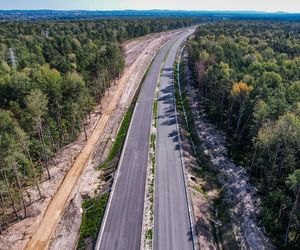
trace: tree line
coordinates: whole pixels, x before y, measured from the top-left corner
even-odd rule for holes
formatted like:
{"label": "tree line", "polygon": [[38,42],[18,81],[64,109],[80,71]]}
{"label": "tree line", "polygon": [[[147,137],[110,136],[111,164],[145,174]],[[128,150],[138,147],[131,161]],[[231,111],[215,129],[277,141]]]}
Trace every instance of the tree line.
{"label": "tree line", "polygon": [[27,187],[35,187],[38,198],[44,198],[40,188],[41,181],[51,177],[48,167],[48,162],[54,154],[63,146],[73,141],[84,127],[85,120],[93,109],[95,105],[99,104],[107,88],[121,76],[124,66],[124,58],[121,45],[123,41],[151,33],[186,27],[199,22],[199,18],[138,18],[127,18],[123,19],[115,19],[80,21],[58,21],[14,22],[2,23],[0,27],[0,209],[0,234],[11,222],[27,217],[27,206],[34,201]]}
{"label": "tree line", "polygon": [[190,64],[193,74],[201,95],[202,102],[211,121],[227,132],[231,155],[239,163],[247,167],[252,180],[256,185],[262,197],[262,204],[260,218],[267,232],[277,246],[292,249],[299,249],[300,245],[300,121],[300,22],[236,21],[224,21],[198,27],[194,38],[189,41],[188,45]]}

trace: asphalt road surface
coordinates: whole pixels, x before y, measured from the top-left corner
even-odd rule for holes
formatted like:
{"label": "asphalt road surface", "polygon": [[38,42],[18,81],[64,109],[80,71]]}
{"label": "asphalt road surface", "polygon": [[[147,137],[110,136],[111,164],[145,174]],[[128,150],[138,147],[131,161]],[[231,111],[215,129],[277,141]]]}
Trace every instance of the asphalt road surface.
{"label": "asphalt road surface", "polygon": [[193,250],[193,245],[192,234],[185,186],[183,169],[181,159],[180,149],[173,93],[173,67],[178,49],[185,37],[181,37],[172,47],[163,65],[162,74],[160,78],[160,87],[158,103],[158,116],[157,139],[156,165],[155,182],[155,198],[154,221],[154,233],[153,250]]}
{"label": "asphalt road surface", "polygon": [[148,159],[149,141],[152,113],[152,106],[154,97],[154,93],[158,80],[162,63],[169,50],[177,39],[181,39],[186,36],[187,32],[185,30],[174,39],[167,43],[160,50],[156,56],[142,86],[136,105],[120,160],[117,173],[115,177],[115,181],[111,195],[98,237],[95,249],[108,250],[139,250],[141,245],[141,238],[143,218],[144,201],[147,165]]}

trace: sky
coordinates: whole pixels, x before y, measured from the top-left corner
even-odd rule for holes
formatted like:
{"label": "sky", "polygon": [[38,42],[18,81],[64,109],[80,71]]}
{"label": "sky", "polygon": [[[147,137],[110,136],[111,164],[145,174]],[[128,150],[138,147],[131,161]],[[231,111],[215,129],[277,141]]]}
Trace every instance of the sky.
{"label": "sky", "polygon": [[278,12],[276,11],[295,12],[300,13],[300,0],[0,0],[0,10],[13,9],[44,9],[67,10],[75,10],[79,9],[90,10],[110,10],[133,9],[159,9],[182,10],[250,10],[263,11]]}

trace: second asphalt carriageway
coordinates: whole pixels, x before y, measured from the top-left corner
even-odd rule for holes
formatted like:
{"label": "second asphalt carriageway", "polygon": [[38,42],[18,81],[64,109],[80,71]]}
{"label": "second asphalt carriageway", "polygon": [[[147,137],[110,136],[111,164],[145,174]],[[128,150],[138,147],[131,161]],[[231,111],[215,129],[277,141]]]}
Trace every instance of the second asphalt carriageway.
{"label": "second asphalt carriageway", "polygon": [[[195,30],[191,29],[187,29],[180,33],[174,38],[163,46],[156,55],[144,80],[138,97],[125,142],[112,189],[96,244],[95,250],[139,250],[141,247],[141,239],[143,219],[146,176],[148,160],[150,129],[152,125],[152,106],[154,98],[154,93],[160,76],[161,68],[165,58],[167,62],[175,61],[175,57],[174,53],[179,50],[180,44]],[[155,226],[154,249],[161,250],[174,250],[176,249],[185,250],[193,249],[191,241],[188,235],[190,231],[188,228],[188,218],[186,214],[187,208],[186,200],[181,194],[180,198],[170,204],[170,207],[182,202],[186,204],[180,204],[179,212],[175,214],[168,207],[164,206],[158,209],[155,203],[155,220],[160,221]],[[167,231],[163,232],[165,223],[171,223],[168,219],[161,218],[161,215],[173,213],[170,220],[177,216],[178,223],[183,222],[183,225],[174,222],[166,227]],[[181,244],[174,248],[167,248],[173,246],[182,241],[188,243],[183,246],[188,246],[188,248],[178,248]],[[165,149],[160,146],[162,150],[161,155],[166,150],[176,151],[177,149],[169,147]],[[174,227],[185,227],[181,230],[171,229]],[[172,158],[168,164],[173,164],[173,160],[180,160]],[[156,199],[160,205],[161,195]],[[160,244],[164,241],[168,241],[168,245]],[[181,180],[177,185],[184,185]],[[159,134],[160,138],[164,134]],[[159,195],[158,190],[155,195]]]}
{"label": "second asphalt carriageway", "polygon": [[186,190],[185,181],[184,167],[180,145],[177,117],[176,116],[176,108],[174,96],[174,65],[177,53],[180,46],[186,37],[184,36],[177,40],[170,50],[162,66],[162,73],[160,77],[160,84],[158,100],[158,117],[157,134],[156,157],[155,189],[154,214],[154,229],[153,250],[190,250],[194,249],[193,235],[188,204],[188,195]]}

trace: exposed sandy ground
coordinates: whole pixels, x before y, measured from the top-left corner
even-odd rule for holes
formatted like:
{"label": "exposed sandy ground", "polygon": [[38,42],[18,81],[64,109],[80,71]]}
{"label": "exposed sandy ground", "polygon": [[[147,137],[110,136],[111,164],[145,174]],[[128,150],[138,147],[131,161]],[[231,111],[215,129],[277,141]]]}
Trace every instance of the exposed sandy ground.
{"label": "exposed sandy ground", "polygon": [[[87,127],[88,141],[85,140],[84,133],[80,134],[75,142],[68,145],[58,152],[53,158],[50,163],[51,180],[42,183],[41,188],[45,199],[35,202],[28,208],[30,216],[26,219],[12,225],[0,238],[0,249],[22,249],[27,242],[27,249],[39,249],[44,248],[48,245],[52,235],[55,231],[55,236],[51,243],[51,249],[71,249],[76,241],[81,219],[80,207],[81,207],[82,196],[87,195],[91,196],[95,190],[100,190],[99,172],[95,170],[102,158],[105,158],[112,142],[110,138],[115,136],[119,124],[126,109],[132,98],[137,87],[154,55],[161,45],[173,36],[174,32],[163,33],[150,35],[127,42],[124,46],[124,50],[126,58],[126,66],[123,77],[117,82],[116,86],[112,86],[109,91],[110,95],[106,95],[102,100],[102,104],[97,107],[92,115]],[[34,201],[38,194],[33,190],[27,190],[33,194],[31,196]],[[84,175],[80,175],[84,170]]]}

